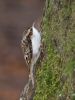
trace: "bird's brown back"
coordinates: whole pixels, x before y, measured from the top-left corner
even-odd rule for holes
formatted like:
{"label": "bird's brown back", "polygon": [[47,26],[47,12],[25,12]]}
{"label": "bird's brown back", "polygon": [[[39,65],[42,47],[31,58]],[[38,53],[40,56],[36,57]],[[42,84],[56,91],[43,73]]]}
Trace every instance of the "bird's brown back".
{"label": "bird's brown back", "polygon": [[[24,37],[22,40],[21,46],[24,54],[24,58],[27,65],[28,66],[30,66],[31,61],[32,57],[32,44],[31,40],[32,30],[30,30],[30,32],[27,36],[27,34],[24,35],[25,39]],[[25,38],[25,36],[26,36],[26,37]]]}

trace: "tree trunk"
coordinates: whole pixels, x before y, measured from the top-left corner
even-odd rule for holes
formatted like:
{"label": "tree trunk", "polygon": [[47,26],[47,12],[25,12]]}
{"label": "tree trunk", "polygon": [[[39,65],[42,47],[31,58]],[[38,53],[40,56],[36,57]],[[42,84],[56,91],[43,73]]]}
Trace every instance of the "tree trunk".
{"label": "tree trunk", "polygon": [[46,48],[45,49],[45,55],[44,59],[41,63],[41,68],[37,70],[36,75],[36,88],[35,93],[34,100],[74,100],[75,96],[75,77],[74,79],[75,71],[75,1],[73,0],[46,0],[45,5],[45,10],[43,18],[42,29],[43,34],[42,38],[44,42]]}

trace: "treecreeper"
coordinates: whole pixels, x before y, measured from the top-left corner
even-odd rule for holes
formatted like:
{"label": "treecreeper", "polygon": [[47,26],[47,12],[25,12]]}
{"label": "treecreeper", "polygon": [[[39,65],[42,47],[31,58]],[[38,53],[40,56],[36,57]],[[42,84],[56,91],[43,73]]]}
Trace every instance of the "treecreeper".
{"label": "treecreeper", "polygon": [[34,95],[35,85],[35,68],[36,66],[35,65],[38,60],[40,56],[42,48],[41,50],[42,45],[41,47],[42,43],[41,42],[41,32],[39,31],[39,27],[38,23],[37,26],[34,22],[32,26],[32,27],[29,28],[26,33],[25,32],[21,41],[21,46],[24,56],[25,61],[27,66],[28,66],[30,72],[29,75],[29,79],[22,92],[20,98],[20,100],[31,100],[32,96]]}

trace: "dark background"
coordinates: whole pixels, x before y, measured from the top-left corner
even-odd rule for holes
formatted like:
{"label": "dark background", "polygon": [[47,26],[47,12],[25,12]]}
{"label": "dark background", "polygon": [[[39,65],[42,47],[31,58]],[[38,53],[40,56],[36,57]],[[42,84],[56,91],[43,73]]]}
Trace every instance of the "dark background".
{"label": "dark background", "polygon": [[27,81],[28,77],[28,70],[26,66],[25,68],[25,62],[23,56],[23,54],[21,49],[20,44],[22,38],[22,34],[23,32],[26,28],[31,26],[33,21],[38,18],[42,14],[43,0],[0,0],[0,100],[19,100],[19,96],[24,86]]}

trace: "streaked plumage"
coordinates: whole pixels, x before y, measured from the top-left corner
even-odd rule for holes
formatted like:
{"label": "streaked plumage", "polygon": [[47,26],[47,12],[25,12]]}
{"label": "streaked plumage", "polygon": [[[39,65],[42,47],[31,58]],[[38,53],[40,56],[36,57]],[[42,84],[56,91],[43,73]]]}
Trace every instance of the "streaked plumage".
{"label": "streaked plumage", "polygon": [[27,33],[23,36],[23,38],[21,42],[21,46],[24,54],[24,58],[27,65],[28,66],[30,66],[32,55],[32,45],[30,36],[32,35],[30,35],[32,31],[30,30],[32,29],[28,29]]}

